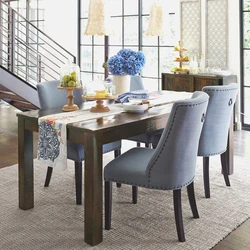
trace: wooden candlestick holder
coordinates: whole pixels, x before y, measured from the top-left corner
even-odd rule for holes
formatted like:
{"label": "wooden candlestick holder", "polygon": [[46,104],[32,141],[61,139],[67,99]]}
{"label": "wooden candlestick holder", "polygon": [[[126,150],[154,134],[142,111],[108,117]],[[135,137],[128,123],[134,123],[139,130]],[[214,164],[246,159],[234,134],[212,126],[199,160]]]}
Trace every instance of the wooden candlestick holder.
{"label": "wooden candlestick holder", "polygon": [[68,92],[67,98],[68,100],[67,104],[62,107],[62,111],[66,111],[66,112],[78,110],[80,108],[75,104],[74,103],[74,98],[73,91],[76,89],[82,89],[82,86],[76,87],[64,87],[58,86],[58,89],[63,90],[67,90]]}
{"label": "wooden candlestick holder", "polygon": [[95,97],[82,96],[83,99],[90,101],[96,101],[96,106],[91,107],[90,112],[94,112],[98,113],[111,111],[110,110],[108,106],[104,106],[104,100],[113,100],[118,97],[116,96],[105,97],[101,98]]}

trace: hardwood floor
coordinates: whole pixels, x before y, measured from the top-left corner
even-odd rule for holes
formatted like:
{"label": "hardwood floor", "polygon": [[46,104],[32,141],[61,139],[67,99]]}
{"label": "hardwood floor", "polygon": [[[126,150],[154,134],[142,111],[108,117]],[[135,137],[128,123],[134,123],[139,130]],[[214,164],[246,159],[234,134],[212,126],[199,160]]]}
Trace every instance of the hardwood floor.
{"label": "hardwood floor", "polygon": [[[18,148],[17,141],[18,143],[17,132],[17,121],[16,112],[21,112],[10,106],[6,105],[0,103],[0,168],[10,166],[18,162]],[[249,219],[245,222],[212,249],[213,250],[250,250],[250,219]],[[250,160],[250,131],[234,131],[234,139],[235,155],[247,158]],[[35,134],[34,139],[34,158],[36,154],[36,145],[37,137]]]}

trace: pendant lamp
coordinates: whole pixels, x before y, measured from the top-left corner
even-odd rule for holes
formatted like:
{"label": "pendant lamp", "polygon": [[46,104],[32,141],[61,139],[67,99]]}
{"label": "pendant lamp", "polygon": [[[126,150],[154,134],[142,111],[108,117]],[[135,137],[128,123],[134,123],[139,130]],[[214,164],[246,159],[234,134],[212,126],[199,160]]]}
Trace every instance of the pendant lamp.
{"label": "pendant lamp", "polygon": [[87,35],[98,35],[102,36],[103,35],[107,36],[112,35],[114,34],[111,23],[109,12],[109,5],[107,0],[90,0],[89,5],[88,17],[88,21],[86,29],[84,34]]}
{"label": "pendant lamp", "polygon": [[149,20],[149,25],[147,30],[145,33],[145,35],[150,36],[163,36],[165,32],[163,27],[164,22],[163,9],[161,1],[157,0],[155,0],[151,7],[150,11]]}

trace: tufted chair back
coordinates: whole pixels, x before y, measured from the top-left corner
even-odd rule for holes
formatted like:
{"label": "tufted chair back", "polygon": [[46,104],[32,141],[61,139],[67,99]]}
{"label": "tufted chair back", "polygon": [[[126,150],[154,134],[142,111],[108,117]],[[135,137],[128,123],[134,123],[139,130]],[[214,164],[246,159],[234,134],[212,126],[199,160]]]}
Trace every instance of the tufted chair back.
{"label": "tufted chair back", "polygon": [[232,84],[220,86],[205,86],[202,90],[210,96],[209,106],[207,112],[207,118],[203,128],[199,144],[198,156],[209,156],[214,155],[221,154],[226,151],[227,147],[228,132],[233,111],[234,105],[238,91],[238,86],[236,83],[232,83]]}
{"label": "tufted chair back", "polygon": [[141,90],[145,89],[144,88],[142,81],[142,79],[140,75],[134,75],[136,76],[131,76],[130,87],[130,91]]}
{"label": "tufted chair back", "polygon": [[148,183],[151,188],[164,189],[178,189],[184,186],[186,186],[193,181],[195,173],[197,155],[199,139],[203,124],[205,120],[205,115],[208,103],[209,96],[202,92],[195,92],[191,99],[174,102],[172,109],[166,128],[164,130],[160,140],[150,161],[147,168]]}
{"label": "tufted chair back", "polygon": [[[67,90],[59,90],[57,87],[59,86],[60,82],[59,80],[51,80],[53,81],[42,82],[37,84],[38,94],[40,102],[40,108],[43,109],[57,107],[65,105],[67,102],[67,94],[68,94]],[[83,93],[83,89],[79,89],[74,91],[74,103],[78,105],[80,105],[83,101],[82,97],[81,97]]]}

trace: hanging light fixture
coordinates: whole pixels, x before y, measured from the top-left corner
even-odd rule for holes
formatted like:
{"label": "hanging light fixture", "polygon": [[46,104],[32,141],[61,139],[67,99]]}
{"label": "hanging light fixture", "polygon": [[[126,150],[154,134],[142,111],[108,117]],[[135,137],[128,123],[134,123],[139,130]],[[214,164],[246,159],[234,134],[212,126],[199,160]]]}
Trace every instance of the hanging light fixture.
{"label": "hanging light fixture", "polygon": [[163,8],[162,4],[160,0],[155,0],[151,7],[150,11],[149,20],[149,25],[147,30],[145,33],[145,35],[150,36],[162,36],[165,34],[164,29],[164,23]]}
{"label": "hanging light fixture", "polygon": [[86,29],[84,34],[87,35],[104,35],[108,36],[114,34],[111,23],[109,12],[109,5],[107,1],[108,0],[90,0],[89,5],[88,17],[88,21]]}

